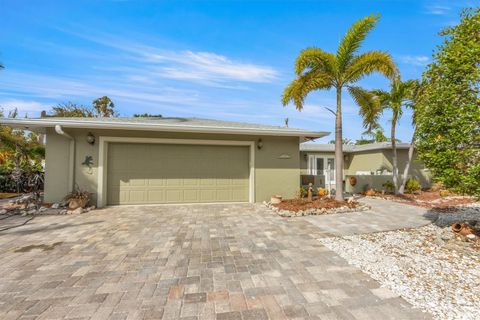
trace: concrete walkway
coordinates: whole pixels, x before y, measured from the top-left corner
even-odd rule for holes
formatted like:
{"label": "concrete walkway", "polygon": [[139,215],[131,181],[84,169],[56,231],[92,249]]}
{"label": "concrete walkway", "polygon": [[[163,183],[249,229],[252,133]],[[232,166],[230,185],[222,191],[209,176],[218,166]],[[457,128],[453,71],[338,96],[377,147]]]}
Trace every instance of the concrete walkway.
{"label": "concrete walkway", "polygon": [[323,236],[339,236],[396,230],[406,228],[411,228],[420,227],[431,223],[433,221],[426,217],[428,209],[381,199],[367,198],[362,198],[361,201],[370,205],[372,210],[356,213],[338,214],[315,216],[307,216],[302,218],[321,229]]}

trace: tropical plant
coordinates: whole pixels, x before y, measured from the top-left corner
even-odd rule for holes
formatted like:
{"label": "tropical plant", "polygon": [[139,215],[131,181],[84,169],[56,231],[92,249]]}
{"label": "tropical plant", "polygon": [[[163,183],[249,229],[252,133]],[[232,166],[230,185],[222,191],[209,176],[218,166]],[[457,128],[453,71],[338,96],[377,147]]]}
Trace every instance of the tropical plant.
{"label": "tropical plant", "polygon": [[419,181],[415,179],[409,178],[406,182],[405,189],[407,192],[412,194],[416,191],[420,190],[421,189],[421,185]]}
{"label": "tropical plant", "polygon": [[[342,144],[345,145],[353,145],[354,143],[351,139],[347,138],[343,138],[342,140]],[[335,144],[335,140],[331,140],[327,143],[331,144]]]}
{"label": "tropical plant", "polygon": [[419,82],[415,80],[411,80],[403,82],[398,78],[391,82],[389,91],[379,90],[373,90],[369,92],[374,95],[374,99],[363,100],[359,102],[360,106],[360,113],[363,119],[364,126],[368,131],[375,127],[378,127],[378,122],[381,115],[385,110],[390,110],[392,115],[391,122],[391,133],[389,141],[391,142],[392,150],[392,166],[393,176],[394,194],[402,194],[404,189],[400,190],[400,185],[404,186],[408,176],[404,176],[402,181],[399,176],[398,167],[396,130],[397,124],[403,114],[405,108],[410,107],[414,107],[413,101],[414,97],[414,93],[418,90]]}
{"label": "tropical plant", "polygon": [[292,101],[298,110],[302,110],[306,96],[313,91],[335,89],[336,93],[336,111],[330,110],[335,116],[335,139],[336,185],[335,200],[343,200],[343,175],[342,122],[342,91],[346,88],[357,103],[373,98],[371,94],[354,84],[371,73],[379,73],[393,80],[398,74],[397,69],[390,55],[382,51],[371,51],[359,54],[359,50],[368,33],[374,28],[379,19],[379,15],[370,15],[354,23],[347,32],[341,41],[336,53],[329,53],[319,48],[313,47],[302,50],[295,63],[296,78],[284,89],[282,100],[284,107]]}
{"label": "tropical plant", "polygon": [[431,171],[436,181],[442,182],[445,187],[458,192],[480,196],[480,8],[464,10],[461,15],[461,20],[458,25],[444,29],[439,35],[446,37],[444,41],[438,48],[434,56],[433,62],[429,65],[423,75],[425,85],[417,105],[418,110],[417,119],[417,149],[420,157]]}
{"label": "tropical plant", "polygon": [[392,181],[388,180],[386,182],[382,184],[382,187],[386,190],[384,191],[390,192],[394,192],[395,187]]}
{"label": "tropical plant", "polygon": [[362,135],[361,139],[357,140],[356,140],[355,144],[358,145],[362,145],[374,143],[385,142],[389,141],[391,140],[387,137],[386,137],[382,128],[380,125],[376,125],[373,131],[371,127],[370,129],[362,133]]}
{"label": "tropical plant", "polygon": [[76,185],[73,191],[69,192],[64,198],[64,201],[68,202],[69,201],[73,199],[80,200],[90,200],[91,196],[91,193],[87,191],[82,189],[77,185]]}
{"label": "tropical plant", "polygon": [[[41,164],[45,154],[45,150],[39,134],[32,132],[26,132],[22,130],[17,130],[7,126],[0,125],[0,169],[4,177],[1,182],[2,190],[10,192],[14,191],[19,192],[28,192],[34,189],[38,185],[35,177],[38,177],[43,170]],[[16,109],[8,113],[8,117],[17,117],[18,113]],[[0,117],[4,116],[3,111],[0,109]],[[14,184],[15,186],[14,190],[11,189]],[[38,183],[43,186],[43,182]]]}

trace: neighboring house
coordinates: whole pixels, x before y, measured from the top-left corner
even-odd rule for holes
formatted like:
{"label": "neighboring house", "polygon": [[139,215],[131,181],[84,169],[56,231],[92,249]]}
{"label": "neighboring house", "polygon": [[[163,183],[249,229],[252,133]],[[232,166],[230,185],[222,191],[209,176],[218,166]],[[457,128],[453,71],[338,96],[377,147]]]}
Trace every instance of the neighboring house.
{"label": "neighboring house", "polygon": [[299,143],[315,138],[326,136],[327,132],[315,132],[291,128],[189,118],[43,118],[39,119],[0,119],[0,123],[23,129],[46,132],[46,167],[45,202],[58,202],[76,185],[91,192],[95,203],[100,207],[107,205],[201,202],[258,202],[270,199],[272,195],[279,194],[287,198],[293,198],[298,188],[300,161]]}
{"label": "neighboring house", "polygon": [[[361,192],[370,187],[379,190],[383,189],[383,184],[388,180],[392,181],[392,150],[391,143],[373,143],[364,145],[344,145],[344,173],[343,171],[345,190],[347,192]],[[335,189],[335,161],[334,144],[325,144],[303,143],[300,147],[301,185],[305,186],[311,182],[317,187],[323,187]],[[416,154],[414,154],[409,173],[409,176],[419,180],[423,187],[430,186],[431,177],[421,161],[416,158]],[[408,150],[411,144],[405,143],[397,143],[397,161],[399,169],[399,173],[402,174],[408,159]],[[357,179],[357,183],[354,187],[347,181],[349,176],[355,175]]]}

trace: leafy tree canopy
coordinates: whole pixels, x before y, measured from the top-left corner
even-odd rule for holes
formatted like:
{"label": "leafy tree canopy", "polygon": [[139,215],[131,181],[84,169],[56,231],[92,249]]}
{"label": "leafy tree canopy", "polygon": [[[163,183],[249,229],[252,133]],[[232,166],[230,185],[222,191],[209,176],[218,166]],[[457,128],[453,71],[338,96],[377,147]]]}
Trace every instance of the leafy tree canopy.
{"label": "leafy tree canopy", "polygon": [[114,117],[118,116],[118,115],[115,110],[114,111],[115,106],[112,100],[107,96],[103,96],[93,101],[93,106],[95,110],[98,117]]}
{"label": "leafy tree canopy", "polygon": [[85,106],[76,104],[71,102],[63,103],[52,107],[52,115],[45,115],[43,116],[62,117],[94,117],[95,113],[93,109]]}
{"label": "leafy tree canopy", "polygon": [[441,182],[447,187],[461,192],[480,196],[480,8],[464,10],[461,15],[461,21],[459,25],[445,29],[439,34],[446,38],[434,55],[434,60],[428,67],[423,76],[425,85],[417,105],[417,145],[419,154],[425,163],[427,167],[431,169],[436,179]]}
{"label": "leafy tree canopy", "polygon": [[115,117],[119,115],[115,110],[115,106],[112,100],[106,96],[93,100],[92,107],[77,104],[72,102],[62,103],[57,105],[52,108],[51,114],[44,114],[41,116],[48,117]]}

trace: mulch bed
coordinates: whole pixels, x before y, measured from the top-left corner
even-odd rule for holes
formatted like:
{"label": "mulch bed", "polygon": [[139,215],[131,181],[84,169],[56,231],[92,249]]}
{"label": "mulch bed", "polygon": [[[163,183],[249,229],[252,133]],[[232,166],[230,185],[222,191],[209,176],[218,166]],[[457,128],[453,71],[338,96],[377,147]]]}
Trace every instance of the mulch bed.
{"label": "mulch bed", "polygon": [[422,191],[415,194],[406,194],[402,196],[388,195],[389,194],[383,195],[380,194],[374,195],[382,198],[416,206],[435,209],[439,209],[448,210],[457,206],[462,205],[466,205],[476,203],[475,199],[471,197],[464,196],[451,194],[451,195],[442,197],[438,191]]}
{"label": "mulch bed", "polygon": [[348,202],[346,201],[337,201],[333,199],[327,198],[322,199],[316,199],[310,202],[306,199],[293,199],[285,200],[278,204],[272,205],[280,210],[285,210],[295,212],[311,209],[330,209],[344,207],[354,208],[358,206],[359,202],[353,201]]}

